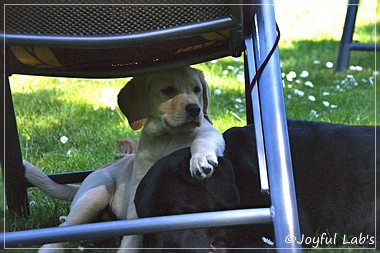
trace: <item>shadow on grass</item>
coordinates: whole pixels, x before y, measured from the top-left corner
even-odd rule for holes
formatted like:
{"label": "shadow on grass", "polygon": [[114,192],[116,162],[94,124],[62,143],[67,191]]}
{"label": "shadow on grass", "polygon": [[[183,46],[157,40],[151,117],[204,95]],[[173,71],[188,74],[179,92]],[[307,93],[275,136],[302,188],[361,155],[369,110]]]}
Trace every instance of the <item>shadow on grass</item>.
{"label": "shadow on grass", "polygon": [[[84,168],[85,165],[92,167],[87,169],[94,169],[112,159],[117,147],[115,140],[118,138],[135,137],[137,133],[132,132],[127,126],[123,116],[118,109],[102,108],[94,109],[93,105],[77,102],[67,102],[58,99],[55,89],[43,89],[30,93],[14,93],[13,97],[18,125],[19,136],[24,158],[29,159],[33,161],[41,159],[55,160],[55,165],[60,164],[69,168]],[[68,138],[67,143],[63,143],[60,139],[63,135]],[[79,163],[79,159],[74,158],[86,158],[84,162]]]}

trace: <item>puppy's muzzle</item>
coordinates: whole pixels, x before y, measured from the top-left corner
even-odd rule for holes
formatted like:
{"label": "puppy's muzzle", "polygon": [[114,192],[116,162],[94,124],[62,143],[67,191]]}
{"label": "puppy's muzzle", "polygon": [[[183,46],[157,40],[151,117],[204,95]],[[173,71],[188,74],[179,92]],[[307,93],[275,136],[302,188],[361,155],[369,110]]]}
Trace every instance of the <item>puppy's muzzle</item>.
{"label": "puppy's muzzle", "polygon": [[187,114],[188,115],[193,118],[194,118],[198,117],[201,111],[201,108],[199,107],[200,106],[194,103],[190,103],[192,104],[188,104],[185,108],[185,110]]}

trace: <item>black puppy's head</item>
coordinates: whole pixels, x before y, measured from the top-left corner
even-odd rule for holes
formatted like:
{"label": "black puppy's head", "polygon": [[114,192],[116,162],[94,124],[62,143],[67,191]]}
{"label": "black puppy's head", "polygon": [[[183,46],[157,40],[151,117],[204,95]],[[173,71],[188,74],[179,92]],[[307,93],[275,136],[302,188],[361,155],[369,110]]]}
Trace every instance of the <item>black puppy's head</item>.
{"label": "black puppy's head", "polygon": [[[221,210],[225,210],[237,208],[240,202],[239,192],[236,187],[234,173],[231,163],[226,159],[221,156],[218,160],[219,164],[213,175],[207,179],[201,180],[191,177],[189,170],[189,162],[191,154],[189,148],[186,148],[175,152],[157,162],[149,171],[140,183],[135,196],[135,203],[138,216],[142,218],[175,214],[181,214]],[[213,246],[218,247],[227,247],[228,241],[234,240],[233,235],[232,228],[211,228],[207,229],[197,229],[180,231],[155,233],[144,237],[144,246],[148,247],[165,248],[209,248]]]}

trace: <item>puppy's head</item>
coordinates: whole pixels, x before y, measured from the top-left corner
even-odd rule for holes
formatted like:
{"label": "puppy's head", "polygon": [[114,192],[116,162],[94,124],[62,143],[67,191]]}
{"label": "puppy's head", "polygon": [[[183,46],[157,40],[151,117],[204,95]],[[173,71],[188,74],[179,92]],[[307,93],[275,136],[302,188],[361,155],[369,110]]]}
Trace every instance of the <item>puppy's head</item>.
{"label": "puppy's head", "polygon": [[130,125],[134,130],[141,128],[147,121],[161,124],[165,129],[191,129],[201,124],[203,118],[209,119],[207,110],[210,98],[210,91],[208,86],[201,71],[188,67],[175,69],[148,74],[134,77],[120,92],[118,98],[118,103],[121,110],[127,118]]}

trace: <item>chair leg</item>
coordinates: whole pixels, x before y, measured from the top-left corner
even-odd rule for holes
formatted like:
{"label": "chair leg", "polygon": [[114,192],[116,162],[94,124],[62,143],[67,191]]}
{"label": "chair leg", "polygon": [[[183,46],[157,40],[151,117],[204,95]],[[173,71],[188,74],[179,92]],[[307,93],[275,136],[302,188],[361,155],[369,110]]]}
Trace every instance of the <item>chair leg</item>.
{"label": "chair leg", "polygon": [[[261,120],[263,129],[264,145],[267,163],[269,181],[273,215],[273,219],[276,241],[276,247],[285,249],[287,253],[291,247],[295,251],[299,251],[301,246],[294,241],[286,239],[296,238],[300,239],[300,232],[296,198],[288,133],[283,90],[278,49],[276,49],[264,70],[257,84],[258,88],[258,94],[261,111]],[[256,16],[254,30],[254,55],[255,59],[246,59],[249,61],[255,61],[257,70],[270,51],[276,40],[276,28],[273,3],[273,0],[262,0],[255,7]]]}
{"label": "chair leg", "polygon": [[[261,192],[269,193],[269,185],[267,171],[267,167],[263,133],[262,122],[262,113],[260,103],[260,99],[258,89],[258,85],[255,85],[251,93],[252,94],[246,94],[247,108],[247,124],[254,124],[254,128],[256,140],[257,153],[259,169],[260,183]],[[244,59],[246,88],[246,92],[249,93],[250,89],[250,86],[256,72],[255,61],[253,37],[249,36],[245,38],[245,45],[246,49],[244,55]]]}
{"label": "chair leg", "polygon": [[350,0],[349,5],[347,9],[347,12],[341,40],[340,42],[340,46],[338,54],[337,65],[336,70],[342,72],[340,71],[344,71],[347,68],[350,56],[351,44],[353,39],[353,35],[354,31],[356,18],[358,9],[358,4],[359,0]]}
{"label": "chair leg", "polygon": [[[16,121],[8,77],[2,76],[2,80],[4,80],[4,88],[1,94],[2,99],[0,101],[4,101],[5,108],[0,111],[6,115],[2,115],[1,119],[6,121],[1,123],[1,143],[5,143],[5,150],[1,150],[1,164],[5,187],[5,194],[8,210],[20,215],[29,215],[29,210],[25,179],[24,176],[24,168],[22,162],[22,156],[19,141]],[[6,135],[4,139],[3,133]]]}

